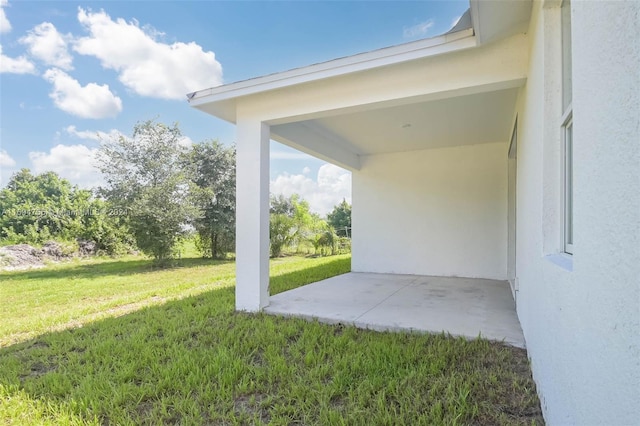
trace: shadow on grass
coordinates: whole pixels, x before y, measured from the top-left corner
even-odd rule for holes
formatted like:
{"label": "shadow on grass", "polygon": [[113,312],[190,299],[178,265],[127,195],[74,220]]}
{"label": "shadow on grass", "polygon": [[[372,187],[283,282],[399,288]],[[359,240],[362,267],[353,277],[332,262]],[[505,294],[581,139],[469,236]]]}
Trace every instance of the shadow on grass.
{"label": "shadow on grass", "polygon": [[184,402],[179,394],[187,395],[191,389],[183,381],[196,359],[207,360],[207,355],[193,349],[206,340],[211,349],[216,350],[212,335],[204,336],[207,330],[222,313],[233,317],[233,288],[222,288],[200,295],[141,310],[121,317],[104,319],[78,328],[44,334],[31,340],[5,348],[0,348],[0,418],[22,424],[52,423],[73,424],[144,424],[177,424],[189,417],[195,425],[195,412],[188,416],[180,406]]}
{"label": "shadow on grass", "polygon": [[304,269],[270,276],[270,295],[274,295],[286,291],[308,284],[319,281],[341,274],[351,271],[351,258],[337,258],[321,265],[310,267]]}
{"label": "shadow on grass", "polygon": [[[543,424],[540,410],[525,351],[482,340],[471,341],[444,336],[372,332],[339,325],[331,326],[298,319],[234,312],[234,287],[229,286],[118,317],[105,319],[79,328],[46,334],[0,350],[0,419],[21,424],[259,424],[271,422],[279,424]],[[271,280],[272,294],[325,278],[345,266],[346,261],[337,259],[328,266],[319,266],[274,276]]]}
{"label": "shadow on grass", "polygon": [[108,276],[122,276],[155,272],[166,270],[167,271],[183,268],[188,268],[202,266],[210,266],[226,264],[235,262],[232,260],[219,260],[196,258],[184,258],[182,259],[176,259],[171,266],[160,268],[154,265],[152,259],[117,259],[83,264],[61,263],[52,268],[34,269],[15,271],[1,272],[0,276],[6,279],[19,280],[23,279],[27,280],[48,280],[65,279],[71,276],[78,278],[88,278]]}
{"label": "shadow on grass", "polygon": [[81,328],[43,335],[36,339],[0,350],[0,417],[20,423],[173,424],[250,424],[273,423],[333,424],[337,422],[381,424],[452,424],[456,422],[487,424],[542,424],[542,419],[525,352],[482,340],[470,342],[441,335],[416,335],[374,332],[279,317],[237,313],[233,311],[233,287],[228,287],[116,318],[107,319]]}

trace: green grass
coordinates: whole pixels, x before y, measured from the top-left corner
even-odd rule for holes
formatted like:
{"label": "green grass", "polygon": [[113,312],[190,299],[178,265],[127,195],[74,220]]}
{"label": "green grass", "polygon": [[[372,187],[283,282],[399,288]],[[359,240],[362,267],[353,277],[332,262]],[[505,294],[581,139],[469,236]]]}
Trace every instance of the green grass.
{"label": "green grass", "polygon": [[[233,286],[235,278],[235,263],[230,261],[215,261],[196,258],[184,258],[177,261],[175,267],[165,270],[154,268],[150,261],[134,256],[118,260],[106,258],[88,261],[77,260],[71,263],[52,264],[43,269],[0,273],[0,347],[19,342],[46,332],[65,329],[108,317],[121,315],[138,310],[144,306],[157,305],[173,299],[191,296],[215,289]],[[345,272],[350,269],[350,256],[343,256],[309,259],[298,257],[290,257],[271,260],[272,279],[271,290],[272,294]]]}
{"label": "green grass", "polygon": [[[234,263],[182,259],[174,269],[158,271],[147,261],[127,259],[58,265],[27,272],[0,273],[0,424],[243,424],[542,424],[542,419],[525,351],[482,340],[467,341],[446,336],[375,332],[296,319],[234,312]],[[314,259],[290,257],[271,261],[271,292],[276,293],[350,270],[349,256]]]}

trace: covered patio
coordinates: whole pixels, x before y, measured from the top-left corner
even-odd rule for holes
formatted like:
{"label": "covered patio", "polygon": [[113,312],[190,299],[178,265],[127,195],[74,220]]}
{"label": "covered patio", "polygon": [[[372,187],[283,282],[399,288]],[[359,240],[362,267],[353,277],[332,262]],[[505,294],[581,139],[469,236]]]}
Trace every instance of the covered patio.
{"label": "covered patio", "polygon": [[237,172],[236,245],[237,267],[236,309],[257,312],[269,306],[269,140],[274,140],[352,171],[353,199],[352,272],[360,272],[508,280],[507,157],[515,115],[517,91],[526,81],[526,37],[519,33],[494,43],[480,46],[471,28],[449,34],[272,75],[200,91],[190,95],[190,105],[237,125]]}
{"label": "covered patio", "polygon": [[[527,20],[529,9],[514,1],[509,19],[500,19],[503,32],[489,43],[489,35],[479,37],[468,19],[447,34],[196,92],[188,95],[191,106],[237,125],[236,310],[308,317],[331,322],[344,322],[379,330],[403,329],[427,332],[444,332],[469,338],[484,337],[523,347],[524,341],[513,304],[518,291],[514,279],[515,240],[509,232],[513,217],[508,207],[515,194],[509,188],[508,162],[518,94],[526,81],[528,39],[517,25]],[[269,224],[270,144],[271,139],[352,171],[352,273],[269,297]],[[480,9],[497,7],[502,11],[503,4],[483,3]]]}
{"label": "covered patio", "polygon": [[525,348],[525,343],[509,285],[506,281],[449,277],[364,273],[352,272],[284,292],[270,297],[269,306],[264,309],[266,313],[313,319],[332,324],[340,323],[380,331],[444,332],[452,335],[473,338],[480,336],[489,340],[500,341],[516,347]]}

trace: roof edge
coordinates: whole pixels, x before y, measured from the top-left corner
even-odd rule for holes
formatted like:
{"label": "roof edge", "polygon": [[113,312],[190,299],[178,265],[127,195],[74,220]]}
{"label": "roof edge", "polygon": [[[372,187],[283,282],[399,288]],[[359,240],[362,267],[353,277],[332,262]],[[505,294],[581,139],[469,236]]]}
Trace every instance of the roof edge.
{"label": "roof edge", "polygon": [[477,39],[478,45],[483,45],[512,35],[521,32],[526,32],[530,18],[533,0],[512,0],[508,2],[496,0],[470,0],[470,13],[472,25]]}
{"label": "roof edge", "polygon": [[474,30],[470,28],[458,32],[448,33],[435,37],[388,47],[290,70],[210,88],[194,92],[187,95],[189,104],[195,107],[206,103],[226,100],[299,84],[371,69],[450,52],[470,48],[477,46]]}

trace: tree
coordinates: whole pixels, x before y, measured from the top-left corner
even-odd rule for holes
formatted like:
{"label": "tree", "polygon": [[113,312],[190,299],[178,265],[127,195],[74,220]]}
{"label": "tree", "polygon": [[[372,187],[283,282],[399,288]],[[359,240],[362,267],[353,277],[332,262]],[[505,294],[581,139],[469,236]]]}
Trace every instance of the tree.
{"label": "tree", "polygon": [[309,204],[298,195],[294,194],[290,197],[284,197],[283,195],[271,196],[270,201],[270,233],[271,255],[274,257],[280,256],[284,248],[299,244],[307,236],[312,219],[312,215],[310,211]]}
{"label": "tree", "polygon": [[6,188],[0,192],[0,209],[2,213],[0,220],[0,236],[4,239],[8,239],[21,242],[41,243],[55,236],[66,237],[65,233],[73,233],[72,228],[78,228],[76,217],[63,212],[70,212],[78,206],[73,199],[88,198],[74,190],[69,182],[63,179],[53,172],[47,172],[36,176],[32,174],[29,169],[22,169],[17,173],[13,175]]}
{"label": "tree", "polygon": [[135,238],[137,246],[146,254],[154,257],[156,264],[164,267],[176,254],[176,245],[180,238],[187,233],[189,224],[197,214],[197,210],[191,201],[191,184],[184,166],[184,158],[188,153],[188,148],[181,143],[183,139],[177,123],[171,127],[151,120],[135,124],[132,139],[122,136],[103,141],[98,156],[99,167],[105,177],[106,185],[99,191],[115,208],[127,211],[129,215],[129,226]]}
{"label": "tree", "polygon": [[124,222],[101,200],[95,199],[89,190],[80,189],[53,172],[47,172],[34,176],[29,169],[23,169],[12,176],[6,188],[0,191],[0,240],[6,243],[19,243],[40,244],[52,239],[64,241],[74,241],[78,239],[90,240],[96,243],[97,249],[108,254],[117,254],[127,250],[131,244]]}
{"label": "tree", "polygon": [[286,198],[283,194],[271,195],[270,200],[270,214],[283,214],[292,217],[295,211],[294,202],[294,196],[299,197],[296,195]]}
{"label": "tree", "polygon": [[338,247],[338,237],[332,227],[325,221],[317,217],[312,226],[312,232],[309,238],[309,240],[313,245],[315,253],[322,255],[336,254]]}
{"label": "tree", "polygon": [[285,248],[291,248],[295,251],[300,251],[301,247],[312,246],[316,254],[335,254],[337,247],[337,237],[326,221],[322,220],[318,214],[311,212],[309,203],[296,194],[288,198],[281,195],[270,197],[270,243],[271,255],[275,257],[280,256]]}
{"label": "tree", "polygon": [[216,140],[194,145],[188,158],[188,166],[192,167],[192,180],[199,190],[194,194],[195,202],[201,213],[200,217],[196,218],[194,225],[198,234],[198,247],[205,257],[217,258],[235,250],[235,217],[236,195],[235,147],[226,147]]}
{"label": "tree", "polygon": [[293,238],[294,232],[292,232],[294,225],[293,218],[285,214],[276,213],[270,215],[270,251],[272,257],[278,257],[282,255],[283,249],[291,244]]}
{"label": "tree", "polygon": [[335,206],[332,211],[328,214],[327,218],[329,223],[336,231],[339,235],[350,236],[348,231],[351,227],[351,206],[344,198],[341,203]]}

